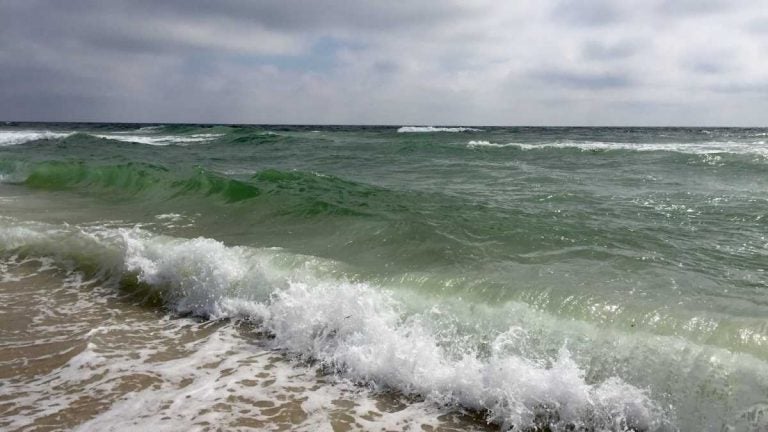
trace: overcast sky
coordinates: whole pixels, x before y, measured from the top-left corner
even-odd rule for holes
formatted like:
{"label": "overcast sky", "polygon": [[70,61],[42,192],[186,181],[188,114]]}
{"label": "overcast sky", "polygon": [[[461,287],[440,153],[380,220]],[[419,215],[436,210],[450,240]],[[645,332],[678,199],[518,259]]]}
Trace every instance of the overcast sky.
{"label": "overcast sky", "polygon": [[583,0],[461,1],[391,0],[387,1],[317,0],[175,0],[85,1],[0,0],[0,120],[257,123],[475,125],[725,125],[768,126],[768,3],[764,0]]}

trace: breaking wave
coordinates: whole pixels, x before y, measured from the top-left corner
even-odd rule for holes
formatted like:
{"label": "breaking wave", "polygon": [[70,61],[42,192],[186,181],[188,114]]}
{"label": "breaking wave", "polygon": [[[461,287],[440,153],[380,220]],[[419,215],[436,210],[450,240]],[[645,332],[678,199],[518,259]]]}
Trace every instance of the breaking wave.
{"label": "breaking wave", "polygon": [[489,148],[514,147],[523,150],[577,149],[584,152],[597,151],[624,151],[647,152],[670,152],[703,155],[728,154],[754,155],[768,157],[768,146],[765,141],[737,142],[738,141],[726,142],[673,143],[632,143],[592,141],[578,142],[567,141],[547,143],[497,143],[486,141],[473,141],[468,142],[466,146],[471,149],[484,147]]}
{"label": "breaking wave", "polygon": [[72,133],[45,131],[26,130],[22,131],[0,131],[0,147],[7,146],[17,145],[32,141],[47,139],[52,139],[63,138],[72,135]]}
{"label": "breaking wave", "polygon": [[40,140],[52,140],[63,139],[75,136],[90,137],[157,146],[178,145],[186,145],[196,143],[204,143],[213,141],[225,136],[226,133],[191,131],[197,133],[175,134],[166,133],[161,127],[148,127],[133,131],[104,133],[74,132],[59,132],[34,130],[0,131],[0,147],[6,146],[17,145]]}
{"label": "breaking wave", "polygon": [[228,246],[209,238],[188,239],[159,236],[140,229],[76,228],[36,224],[4,224],[0,230],[0,252],[49,257],[91,268],[120,280],[123,288],[158,300],[171,311],[213,319],[228,318],[249,320],[273,336],[275,347],[317,362],[352,380],[425,398],[438,404],[464,407],[484,413],[487,419],[504,427],[535,428],[544,424],[553,430],[660,430],[669,426],[665,413],[645,392],[615,377],[592,382],[564,347],[546,361],[533,360],[508,350],[522,329],[514,328],[496,335],[485,350],[441,330],[449,324],[430,311],[412,311],[388,290],[362,282],[354,282],[325,274],[335,264],[315,257],[291,255],[278,250]]}
{"label": "breaking wave", "polygon": [[203,143],[212,141],[224,136],[224,134],[218,134],[204,133],[185,135],[141,135],[131,134],[113,133],[111,134],[93,134],[95,137],[120,141],[159,146],[174,145],[184,145],[192,143]]}
{"label": "breaking wave", "polygon": [[444,132],[454,133],[459,132],[478,132],[483,130],[469,127],[442,127],[422,126],[424,127],[416,126],[403,126],[396,131],[399,133],[421,133]]}

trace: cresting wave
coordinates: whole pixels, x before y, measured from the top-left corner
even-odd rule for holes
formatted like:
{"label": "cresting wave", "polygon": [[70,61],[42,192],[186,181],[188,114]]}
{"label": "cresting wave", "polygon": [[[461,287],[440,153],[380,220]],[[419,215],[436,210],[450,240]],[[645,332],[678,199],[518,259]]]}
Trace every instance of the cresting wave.
{"label": "cresting wave", "polygon": [[7,146],[17,145],[36,140],[63,138],[74,134],[70,132],[59,132],[45,131],[29,130],[27,131],[0,131],[0,147]]}
{"label": "cresting wave", "polygon": [[261,199],[274,204],[270,209],[282,215],[308,216],[334,214],[339,215],[362,215],[366,213],[370,204],[370,198],[385,190],[368,185],[351,182],[331,176],[295,171],[263,170],[242,179],[236,179],[199,167],[183,169],[173,172],[164,166],[140,163],[132,163],[117,165],[88,164],[83,162],[45,162],[29,165],[17,162],[0,160],[0,182],[22,184],[32,188],[44,190],[76,190],[88,194],[147,199],[156,202],[186,198],[204,198],[208,203],[217,201],[227,204],[239,203],[249,200]]}
{"label": "cresting wave", "polygon": [[423,397],[436,404],[463,407],[485,413],[487,419],[504,427],[535,428],[544,425],[552,430],[673,430],[661,408],[642,391],[615,377],[591,383],[564,347],[548,361],[535,361],[509,351],[508,347],[521,329],[513,328],[496,336],[485,350],[461,343],[461,338],[448,339],[438,330],[445,325],[434,321],[434,311],[409,311],[407,306],[383,288],[330,276],[327,271],[336,264],[313,257],[292,255],[279,250],[230,247],[208,238],[187,239],[159,236],[140,229],[82,228],[2,221],[0,228],[0,251],[27,256],[48,256],[121,281],[122,288],[158,300],[174,312],[214,319],[226,318],[250,320],[274,337],[274,346],[316,362],[352,380]]}
{"label": "cresting wave", "polygon": [[185,135],[141,135],[129,134],[113,133],[111,134],[93,134],[95,137],[120,141],[160,146],[173,145],[184,145],[192,143],[200,143],[209,142],[224,136],[224,134],[208,133],[204,133]]}
{"label": "cresting wave", "polygon": [[426,126],[422,127],[414,126],[403,126],[396,131],[399,133],[421,133],[444,132],[454,133],[459,132],[478,132],[483,130],[469,127],[438,127]]}
{"label": "cresting wave", "polygon": [[468,148],[472,149],[480,147],[496,147],[498,148],[514,146],[519,147],[522,145],[520,144],[514,143],[502,144],[494,143],[487,141],[477,140],[473,140],[468,142],[467,147]]}
{"label": "cresting wave", "polygon": [[467,143],[467,148],[473,149],[480,148],[496,148],[513,147],[524,150],[571,149],[577,149],[585,152],[594,151],[614,151],[619,150],[643,152],[653,152],[657,151],[704,155],[727,154],[755,155],[764,157],[768,157],[768,148],[765,141],[737,142],[708,142],[686,143],[638,143],[604,142],[595,141],[577,142],[568,141],[537,144],[525,143],[507,143],[503,144],[486,141],[472,140]]}
{"label": "cresting wave", "polygon": [[[178,133],[173,128],[156,126],[143,128],[133,131],[117,131],[109,133],[88,132],[84,131],[72,132],[58,132],[43,130],[0,131],[0,147],[23,144],[40,140],[51,140],[69,138],[75,136],[90,137],[125,142],[157,146],[180,145],[187,145],[197,143],[207,143],[221,138],[227,135],[224,131],[205,132],[189,128],[178,128]],[[242,140],[242,136],[237,137]],[[263,134],[267,136],[268,132]]]}
{"label": "cresting wave", "polygon": [[[32,143],[44,140],[49,140],[58,144],[68,144],[89,146],[127,143],[158,147],[200,145],[212,144],[251,145],[278,143],[290,141],[290,137],[270,131],[220,128],[212,131],[204,132],[199,129],[165,127],[163,128],[157,127],[157,129],[130,131],[117,131],[109,133],[103,133],[84,131],[65,133],[52,132],[40,133],[27,133],[19,134],[18,139],[14,138],[13,144],[21,144]],[[0,142],[0,147],[4,145]]]}

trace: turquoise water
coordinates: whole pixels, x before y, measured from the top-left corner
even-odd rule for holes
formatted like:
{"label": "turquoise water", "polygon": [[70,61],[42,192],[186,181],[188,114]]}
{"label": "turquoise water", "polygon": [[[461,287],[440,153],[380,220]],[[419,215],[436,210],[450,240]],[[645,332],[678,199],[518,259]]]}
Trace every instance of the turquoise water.
{"label": "turquoise water", "polygon": [[598,430],[755,430],[768,427],[768,239],[768,129],[632,128],[448,128],[59,124],[5,124],[0,131],[0,253],[50,257],[73,263],[84,271],[121,276],[124,290],[139,284],[160,298],[161,307],[183,314],[249,320],[262,328],[282,351],[326,365],[352,379],[480,412],[500,427],[530,427],[543,421],[556,430],[575,426]]}

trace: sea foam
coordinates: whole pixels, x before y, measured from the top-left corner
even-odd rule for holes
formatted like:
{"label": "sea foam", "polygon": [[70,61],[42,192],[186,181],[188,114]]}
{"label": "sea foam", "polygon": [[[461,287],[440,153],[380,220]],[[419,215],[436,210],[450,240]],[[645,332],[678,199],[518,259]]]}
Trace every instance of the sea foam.
{"label": "sea foam", "polygon": [[[142,129],[138,132],[147,132],[143,134],[117,132],[108,134],[89,134],[92,136],[99,138],[150,145],[164,146],[174,144],[179,145],[208,142],[223,136],[223,134],[215,134],[205,133],[185,135],[152,135],[153,129]],[[74,132],[59,132],[32,130],[23,130],[19,131],[0,131],[0,147],[16,145],[38,140],[66,138],[74,134]]]}
{"label": "sea foam", "polygon": [[399,133],[420,133],[443,132],[455,133],[458,132],[472,132],[481,131],[483,130],[475,128],[467,127],[443,127],[421,126],[403,126],[396,131]]}
{"label": "sea foam", "polygon": [[514,147],[524,150],[571,149],[577,149],[585,152],[594,151],[614,151],[618,150],[644,152],[662,151],[668,152],[703,155],[730,154],[754,155],[768,157],[768,149],[765,145],[765,141],[759,141],[742,142],[736,141],[722,142],[718,141],[691,143],[634,143],[591,141],[563,141],[543,143],[497,143],[486,141],[478,141],[472,140],[467,143],[466,147],[472,149],[483,147],[494,148]]}
{"label": "sea foam", "polygon": [[518,146],[520,145],[515,143],[501,144],[495,143],[487,141],[477,141],[473,140],[468,142],[467,146],[468,148],[489,147],[495,147],[499,148],[513,146]]}
{"label": "sea foam", "polygon": [[0,147],[7,146],[17,145],[32,141],[46,139],[53,139],[66,137],[72,135],[72,133],[30,130],[24,130],[20,131],[0,131]]}
{"label": "sea foam", "polygon": [[193,143],[202,143],[212,141],[224,135],[222,134],[202,134],[180,135],[141,135],[114,133],[112,134],[94,134],[95,137],[113,140],[158,146],[177,145],[183,145]]}

